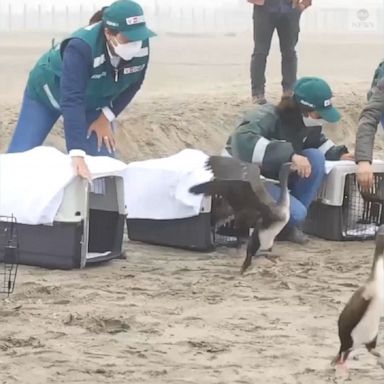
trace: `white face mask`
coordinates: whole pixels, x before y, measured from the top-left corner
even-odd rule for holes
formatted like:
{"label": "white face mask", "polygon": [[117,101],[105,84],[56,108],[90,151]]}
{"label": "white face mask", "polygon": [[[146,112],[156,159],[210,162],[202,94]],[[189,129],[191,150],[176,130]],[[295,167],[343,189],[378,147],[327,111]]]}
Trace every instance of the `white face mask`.
{"label": "white face mask", "polygon": [[136,41],[134,42],[130,42],[123,44],[117,42],[116,41],[117,45],[113,45],[114,50],[116,54],[124,60],[128,61],[134,58],[138,53],[142,47],[142,41]]}
{"label": "white face mask", "polygon": [[322,126],[327,122],[323,119],[315,119],[311,117],[307,116],[309,117],[303,117],[303,121],[305,126],[308,127],[318,126]]}

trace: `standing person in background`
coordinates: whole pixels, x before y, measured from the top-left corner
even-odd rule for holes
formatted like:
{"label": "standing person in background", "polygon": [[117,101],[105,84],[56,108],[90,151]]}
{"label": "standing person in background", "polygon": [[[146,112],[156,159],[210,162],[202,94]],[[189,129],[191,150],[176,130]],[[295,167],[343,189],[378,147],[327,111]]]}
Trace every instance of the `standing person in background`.
{"label": "standing person in background", "polygon": [[76,174],[89,179],[90,175],[85,159],[85,155],[100,156],[113,156],[116,144],[112,127],[112,122],[131,102],[143,83],[149,60],[149,39],[155,35],[146,25],[143,10],[139,4],[130,0],[117,0],[91,17],[90,25],[76,31],[66,39],[53,47],[39,59],[36,65],[30,72],[17,125],[8,149],[9,153],[26,151],[42,144],[59,117],[63,115],[66,145]]}
{"label": "standing person in background", "polygon": [[295,48],[297,44],[300,30],[300,17],[302,12],[312,4],[312,0],[247,0],[249,3],[254,4],[253,19],[254,35],[254,49],[251,61],[251,69],[252,99],[254,103],[263,104],[267,102],[265,96],[265,74],[267,59],[270,49],[273,34],[276,28],[279,37],[281,56],[282,54],[282,80],[283,96],[291,96],[293,84],[295,83],[297,75],[297,57]]}

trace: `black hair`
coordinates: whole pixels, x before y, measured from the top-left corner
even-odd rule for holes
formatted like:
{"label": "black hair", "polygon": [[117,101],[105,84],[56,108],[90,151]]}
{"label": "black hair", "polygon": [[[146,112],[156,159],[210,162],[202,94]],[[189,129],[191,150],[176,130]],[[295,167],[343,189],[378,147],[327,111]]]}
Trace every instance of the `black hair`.
{"label": "black hair", "polygon": [[108,6],[103,6],[102,8],[93,14],[89,21],[89,25],[102,21],[103,14],[106,8],[108,8]]}
{"label": "black hair", "polygon": [[[106,8],[108,8],[108,6],[105,6],[93,14],[89,21],[89,25],[97,23],[101,21],[102,21],[103,14]],[[119,32],[119,31],[109,28],[107,28],[112,35],[114,36],[118,34]]]}
{"label": "black hair", "polygon": [[277,106],[277,110],[280,118],[284,123],[289,124],[302,124],[302,117],[310,112],[314,111],[314,109],[301,104],[293,97],[289,96],[282,96],[281,100]]}

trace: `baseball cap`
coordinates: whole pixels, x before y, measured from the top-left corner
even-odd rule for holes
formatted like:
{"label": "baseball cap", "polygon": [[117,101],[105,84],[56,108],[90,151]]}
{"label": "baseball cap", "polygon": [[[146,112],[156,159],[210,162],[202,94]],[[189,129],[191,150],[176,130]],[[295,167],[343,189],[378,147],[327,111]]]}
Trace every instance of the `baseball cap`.
{"label": "baseball cap", "polygon": [[320,78],[316,77],[303,77],[296,82],[293,89],[294,97],[299,104],[310,108],[319,113],[322,118],[330,123],[334,123],[340,120],[341,116],[338,110],[334,107],[333,107],[331,99],[333,96],[331,89],[327,82]]}
{"label": "baseball cap", "polygon": [[143,40],[156,36],[154,32],[147,28],[143,10],[139,4],[131,0],[117,0],[104,10],[102,19],[105,27],[118,31],[126,37],[131,42]]}

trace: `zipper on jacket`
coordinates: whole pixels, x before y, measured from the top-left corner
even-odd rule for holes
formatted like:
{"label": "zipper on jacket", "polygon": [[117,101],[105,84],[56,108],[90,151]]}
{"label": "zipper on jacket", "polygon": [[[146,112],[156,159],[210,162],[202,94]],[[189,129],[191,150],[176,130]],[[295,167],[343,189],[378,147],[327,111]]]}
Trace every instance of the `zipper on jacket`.
{"label": "zipper on jacket", "polygon": [[116,83],[118,80],[118,69],[116,68],[114,69],[115,73],[115,78],[114,79]]}

